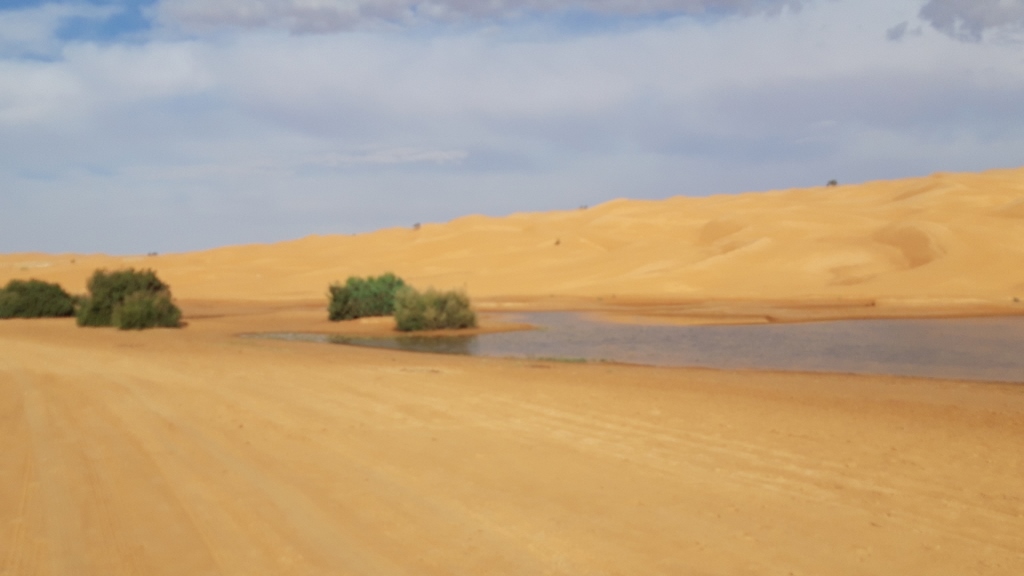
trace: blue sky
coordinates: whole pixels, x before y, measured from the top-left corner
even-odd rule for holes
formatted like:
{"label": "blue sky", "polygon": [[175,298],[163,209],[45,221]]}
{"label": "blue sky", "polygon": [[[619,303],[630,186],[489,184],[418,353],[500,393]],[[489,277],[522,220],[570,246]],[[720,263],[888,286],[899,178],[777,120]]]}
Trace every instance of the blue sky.
{"label": "blue sky", "polygon": [[185,0],[37,2],[0,0],[0,252],[170,252],[450,220],[461,215],[576,208],[619,197],[658,198],[820,185],[834,178],[842,183],[1024,165],[1024,0]]}

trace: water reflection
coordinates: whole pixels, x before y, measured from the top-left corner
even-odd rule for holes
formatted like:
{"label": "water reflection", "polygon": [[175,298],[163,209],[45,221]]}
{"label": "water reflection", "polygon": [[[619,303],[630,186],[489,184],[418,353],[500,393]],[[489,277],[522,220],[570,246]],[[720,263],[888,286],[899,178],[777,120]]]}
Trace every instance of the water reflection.
{"label": "water reflection", "polygon": [[445,354],[478,355],[479,346],[477,342],[477,336],[444,336],[440,337],[416,336],[399,336],[383,338],[347,337],[349,336],[332,335],[327,338],[329,343],[374,347],[406,351]]}

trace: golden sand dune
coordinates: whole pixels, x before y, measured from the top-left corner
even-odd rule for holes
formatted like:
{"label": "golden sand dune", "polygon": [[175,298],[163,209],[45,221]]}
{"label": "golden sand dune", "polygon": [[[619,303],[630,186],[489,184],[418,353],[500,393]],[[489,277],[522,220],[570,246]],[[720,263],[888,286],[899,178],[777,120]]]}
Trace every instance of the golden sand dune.
{"label": "golden sand dune", "polygon": [[392,229],[352,236],[316,236],[268,245],[243,245],[185,254],[120,258],[99,256],[24,254],[0,256],[0,278],[32,276],[62,281],[71,290],[83,291],[85,278],[95,267],[153,267],[172,285],[178,298],[278,300],[322,298],[328,283],[355,274],[375,274],[390,270],[421,286],[464,287],[476,298],[529,297],[760,298],[816,298],[1010,302],[1024,290],[1024,168],[973,174],[938,174],[928,177],[845,186],[656,201],[616,200],[586,210],[517,214],[506,217],[467,216],[448,223],[423,225],[420,229]]}
{"label": "golden sand dune", "polygon": [[[392,270],[419,285],[463,287],[492,306],[520,303],[639,311],[737,320],[814,318],[820,309],[870,308],[880,315],[904,314],[917,305],[928,313],[1019,312],[1011,297],[1024,291],[1024,169],[833,188],[650,202],[620,200],[586,210],[496,218],[468,217],[445,224],[152,257],[23,254],[0,256],[0,279],[42,277],[79,292],[94,268],[153,267],[183,300],[187,328],[138,332],[76,327],[73,319],[0,320],[0,576],[240,575],[333,575],[828,574],[1024,575],[1024,386],[887,377],[632,367],[610,364],[442,356],[243,338],[238,333],[280,330],[338,331],[325,317],[323,294],[329,281]],[[345,330],[377,330],[381,324],[355,322]]]}

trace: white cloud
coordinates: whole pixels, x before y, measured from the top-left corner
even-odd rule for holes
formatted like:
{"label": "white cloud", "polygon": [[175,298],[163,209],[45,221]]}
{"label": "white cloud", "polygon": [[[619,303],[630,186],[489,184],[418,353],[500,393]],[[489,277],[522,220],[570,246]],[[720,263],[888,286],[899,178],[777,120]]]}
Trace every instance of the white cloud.
{"label": "white cloud", "polygon": [[68,119],[68,113],[75,116],[69,108],[82,96],[81,86],[68,73],[63,67],[31,62],[8,61],[0,60],[0,126],[43,125],[59,122]]}
{"label": "white cloud", "polygon": [[159,19],[164,23],[198,31],[225,27],[258,28],[266,27],[286,29],[296,33],[331,32],[350,29],[361,25],[422,23],[427,22],[466,22],[514,20],[532,15],[577,12],[623,16],[779,13],[786,8],[797,10],[810,0],[492,0],[275,0],[163,0],[158,7]]}
{"label": "white cloud", "polygon": [[208,88],[213,81],[198,59],[196,44],[183,42],[170,44],[152,44],[137,46],[114,45],[102,47],[92,44],[77,44],[66,46],[60,61],[43,61],[0,59],[0,125],[56,128],[88,122],[96,113],[140,102],[152,103],[202,91]]}

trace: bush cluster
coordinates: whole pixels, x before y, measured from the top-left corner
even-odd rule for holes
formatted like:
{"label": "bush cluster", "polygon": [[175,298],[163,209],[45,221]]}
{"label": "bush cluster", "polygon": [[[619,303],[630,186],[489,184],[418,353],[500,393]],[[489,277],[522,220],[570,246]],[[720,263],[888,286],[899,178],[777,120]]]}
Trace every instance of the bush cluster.
{"label": "bush cluster", "polygon": [[154,327],[176,327],[180,325],[181,311],[172,303],[169,286],[162,282],[152,270],[141,270],[128,269],[111,272],[97,269],[88,282],[89,295],[83,300],[77,314],[77,323],[81,326],[115,326],[121,329],[140,329]]}
{"label": "bush cluster", "polygon": [[405,281],[391,273],[386,273],[378,277],[349,277],[344,285],[336,283],[329,286],[329,300],[328,309],[330,321],[338,321],[373,316],[387,316],[394,313],[395,300],[396,292],[405,286]]}
{"label": "bush cluster", "polygon": [[75,307],[75,299],[57,284],[33,279],[31,280],[10,280],[6,286],[0,290],[0,318],[23,318],[66,317],[74,315]]}
{"label": "bush cluster", "polygon": [[452,291],[443,292],[431,289],[421,293],[410,287],[404,287],[396,293],[394,315],[398,329],[402,331],[411,331],[453,328],[468,328],[476,326],[476,316],[471,308],[468,296],[464,292]]}
{"label": "bush cluster", "polygon": [[176,327],[180,325],[181,312],[171,301],[169,293],[163,292],[156,293],[146,292],[136,292],[128,295],[120,306],[115,306],[112,316],[112,324],[123,330],[134,329],[139,330],[152,327]]}

